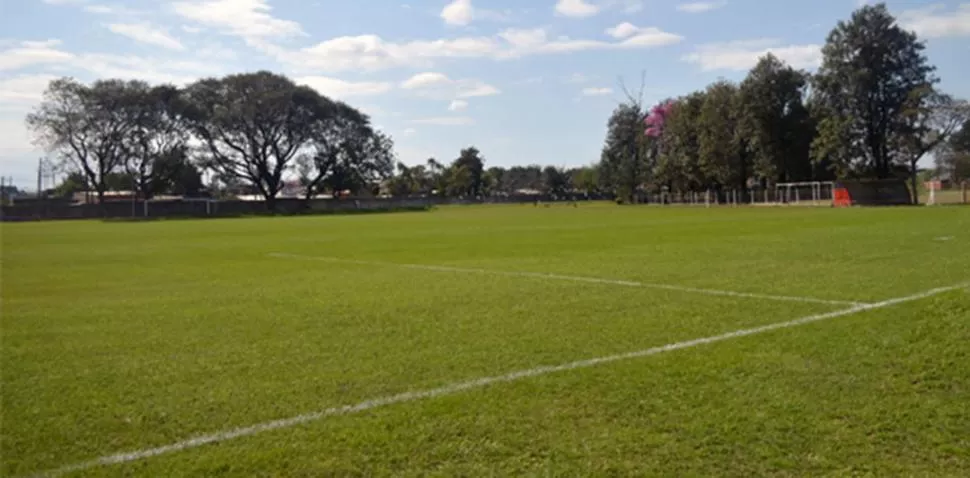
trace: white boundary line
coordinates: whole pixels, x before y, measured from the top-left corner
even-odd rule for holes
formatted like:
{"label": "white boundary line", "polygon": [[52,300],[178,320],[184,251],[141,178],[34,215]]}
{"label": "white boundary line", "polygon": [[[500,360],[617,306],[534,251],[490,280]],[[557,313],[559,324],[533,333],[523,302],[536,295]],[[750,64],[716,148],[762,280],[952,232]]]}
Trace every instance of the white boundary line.
{"label": "white boundary line", "polygon": [[603,284],[656,289],[709,295],[770,300],[792,302],[815,303],[844,306],[855,306],[865,304],[861,302],[790,296],[742,292],[642,282],[545,273],[509,271],[432,265],[391,263],[386,262],[357,260],[283,253],[268,253],[270,257],[286,259],[308,260],[326,262],[402,268],[407,269],[442,272],[468,273],[544,279]]}
{"label": "white boundary line", "polygon": [[286,428],[323,419],[327,417],[352,414],[390,405],[450,395],[495,384],[505,383],[558,372],[584,368],[659,354],[807,324],[918,300],[947,292],[970,287],[970,281],[960,284],[932,289],[916,294],[869,304],[862,304],[849,308],[751,328],[620,354],[570,362],[558,365],[544,366],[521,370],[502,375],[493,376],[455,383],[436,388],[371,399],[356,404],[330,408],[320,411],[196,437],[159,447],[105,456],[93,460],[70,465],[35,475],[51,477],[101,466],[120,464],[257,434],[268,431]]}

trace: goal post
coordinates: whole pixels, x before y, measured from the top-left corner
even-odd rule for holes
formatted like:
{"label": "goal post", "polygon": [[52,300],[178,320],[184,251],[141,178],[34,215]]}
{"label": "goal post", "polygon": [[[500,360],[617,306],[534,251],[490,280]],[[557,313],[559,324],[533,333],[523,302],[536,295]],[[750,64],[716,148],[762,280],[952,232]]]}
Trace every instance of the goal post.
{"label": "goal post", "polygon": [[832,181],[803,181],[797,182],[777,183],[775,187],[775,201],[781,203],[797,205],[812,205],[816,206],[827,205],[833,205],[834,198],[835,183]]}

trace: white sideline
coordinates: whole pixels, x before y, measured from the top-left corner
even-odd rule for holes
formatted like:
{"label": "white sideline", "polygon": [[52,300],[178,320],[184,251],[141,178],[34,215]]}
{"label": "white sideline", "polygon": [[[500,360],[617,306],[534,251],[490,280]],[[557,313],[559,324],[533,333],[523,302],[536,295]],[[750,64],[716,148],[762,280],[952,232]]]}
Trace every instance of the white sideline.
{"label": "white sideline", "polygon": [[389,405],[449,395],[490,385],[515,381],[521,379],[637,358],[733,339],[806,324],[914,301],[954,290],[970,287],[970,281],[960,284],[932,289],[916,294],[868,304],[860,304],[850,308],[747,329],[620,354],[577,361],[551,366],[541,366],[500,375],[455,383],[432,389],[409,392],[368,400],[352,405],[330,408],[320,411],[196,437],[159,447],[105,456],[34,475],[51,477],[101,466],[124,463],[257,434],[262,432],[286,428],[334,416],[351,414]]}
{"label": "white sideline", "polygon": [[603,284],[656,289],[716,296],[723,296],[793,302],[816,303],[831,305],[850,306],[862,305],[862,302],[824,299],[809,297],[763,294],[662,284],[578,276],[531,272],[505,271],[496,270],[433,265],[407,264],[357,260],[317,256],[312,256],[283,253],[269,253],[269,257],[288,259],[309,260],[336,263],[391,267],[428,271],[466,273],[521,277]]}

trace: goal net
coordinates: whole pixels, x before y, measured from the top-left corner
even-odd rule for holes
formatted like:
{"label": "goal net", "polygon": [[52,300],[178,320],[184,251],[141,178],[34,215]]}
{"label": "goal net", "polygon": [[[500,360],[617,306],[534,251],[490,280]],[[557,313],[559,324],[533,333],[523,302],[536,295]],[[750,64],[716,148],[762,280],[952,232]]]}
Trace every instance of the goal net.
{"label": "goal net", "polygon": [[775,188],[775,201],[779,203],[797,205],[831,205],[833,200],[834,182],[828,181],[810,181],[802,182],[778,183]]}

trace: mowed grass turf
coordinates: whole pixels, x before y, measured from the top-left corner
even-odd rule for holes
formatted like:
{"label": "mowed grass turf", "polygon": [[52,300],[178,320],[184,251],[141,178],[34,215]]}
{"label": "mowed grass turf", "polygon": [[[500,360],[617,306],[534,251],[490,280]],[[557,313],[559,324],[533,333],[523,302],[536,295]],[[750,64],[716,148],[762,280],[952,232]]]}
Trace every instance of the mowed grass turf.
{"label": "mowed grass turf", "polygon": [[[443,208],[432,212],[387,215],[106,223],[96,221],[2,224],[2,475],[19,476],[338,406],[542,366],[640,350],[846,308],[842,305],[738,297],[534,276],[502,276],[464,270],[541,273],[832,300],[878,302],[970,280],[970,208],[847,209],[644,208],[601,205],[536,207],[518,206]],[[321,420],[121,464],[86,468],[74,476],[204,476],[439,475],[694,475],[917,474],[964,476],[970,472],[970,294],[964,290],[793,328],[583,369],[566,371]],[[456,270],[404,269],[393,264],[448,266]]]}

